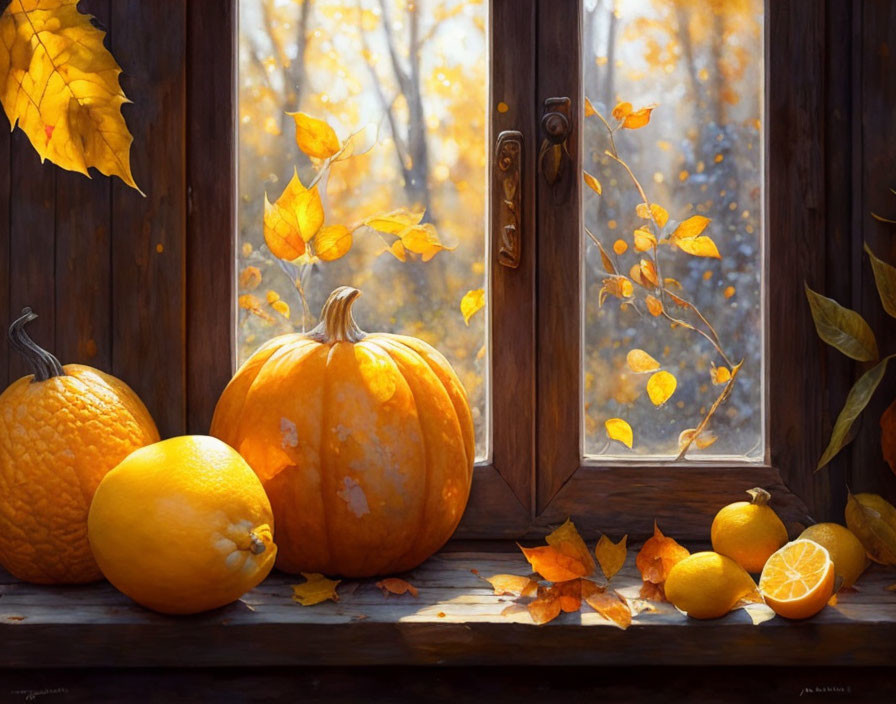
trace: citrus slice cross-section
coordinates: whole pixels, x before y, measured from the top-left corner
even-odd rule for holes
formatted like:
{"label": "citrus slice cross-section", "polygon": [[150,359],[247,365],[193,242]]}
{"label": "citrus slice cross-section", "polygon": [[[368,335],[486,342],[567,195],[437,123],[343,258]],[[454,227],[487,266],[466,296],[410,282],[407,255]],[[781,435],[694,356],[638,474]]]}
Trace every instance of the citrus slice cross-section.
{"label": "citrus slice cross-section", "polygon": [[770,556],[763,569],[759,583],[759,588],[767,604],[779,615],[793,619],[802,619],[815,615],[826,605],[834,590],[834,566],[829,553],[825,548],[811,540],[801,539],[788,543]]}

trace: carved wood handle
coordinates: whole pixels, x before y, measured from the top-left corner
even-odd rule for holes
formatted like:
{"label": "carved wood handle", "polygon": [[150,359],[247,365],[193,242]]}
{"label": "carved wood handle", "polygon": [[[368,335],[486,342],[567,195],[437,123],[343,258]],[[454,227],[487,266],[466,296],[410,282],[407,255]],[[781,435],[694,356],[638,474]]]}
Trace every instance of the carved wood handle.
{"label": "carved wood handle", "polygon": [[501,265],[511,268],[516,268],[520,265],[522,240],[521,223],[522,207],[521,166],[522,162],[523,140],[522,133],[515,130],[506,130],[499,134],[496,141],[494,177],[494,193],[501,203],[496,205],[498,216],[498,230],[497,234],[498,248],[497,259]]}

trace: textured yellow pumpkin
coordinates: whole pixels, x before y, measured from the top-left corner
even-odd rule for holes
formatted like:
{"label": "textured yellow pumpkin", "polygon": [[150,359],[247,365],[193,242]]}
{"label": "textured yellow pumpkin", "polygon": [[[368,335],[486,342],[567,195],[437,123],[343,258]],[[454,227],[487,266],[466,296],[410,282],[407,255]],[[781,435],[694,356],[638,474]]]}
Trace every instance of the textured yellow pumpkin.
{"label": "textured yellow pumpkin", "polygon": [[13,383],[0,396],[0,564],[19,579],[39,583],[85,583],[103,577],[91,552],[87,535],[88,511],[94,491],[107,472],[134,450],[160,439],[155,424],[137,395],[124,382],[90,367],[78,365],[61,366],[58,359],[32,342],[23,328],[36,317],[27,307],[10,328],[10,344],[26,358],[34,373]]}
{"label": "textured yellow pumpkin", "polygon": [[444,544],[456,528],[468,500],[474,460],[473,423],[464,390],[447,361],[429,345],[414,338],[388,334],[365,334],[355,325],[350,309],[360,291],[344,286],[332,292],[322,311],[320,324],[308,334],[289,334],[272,339],[247,360],[221,395],[210,432],[239,451],[259,476],[272,503],[279,549],[276,566],[286,572],[312,572],[355,577],[401,572],[419,564]]}

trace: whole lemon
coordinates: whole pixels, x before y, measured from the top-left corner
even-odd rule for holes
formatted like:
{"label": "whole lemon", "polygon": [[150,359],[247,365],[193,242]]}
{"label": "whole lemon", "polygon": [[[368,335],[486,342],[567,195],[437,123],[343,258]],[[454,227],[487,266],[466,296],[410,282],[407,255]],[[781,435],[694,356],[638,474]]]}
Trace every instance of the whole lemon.
{"label": "whole lemon", "polygon": [[834,523],[820,523],[811,526],[802,532],[799,538],[812,540],[827,549],[834,564],[835,575],[843,578],[842,587],[851,587],[869,564],[864,547],[857,537],[847,527]]}
{"label": "whole lemon", "polygon": [[170,614],[195,613],[229,604],[261,582],[271,570],[276,557],[271,506],[257,476],[237,452],[219,440],[204,436],[184,436],[162,441],[134,451],[105,476],[97,488],[88,514],[88,537],[94,556],[104,576],[119,590],[147,608]]}
{"label": "whole lemon", "polygon": [[747,491],[752,501],[741,501],[730,504],[721,509],[714,518],[711,528],[711,540],[714,551],[731,558],[750,573],[760,573],[768,557],[787,542],[787,534],[785,526],[777,515],[768,505],[770,493],[758,487]]}
{"label": "whole lemon", "polygon": [[665,596],[672,604],[694,618],[701,619],[718,618],[728,613],[739,600],[757,592],[757,587],[753,580],[743,567],[730,558],[711,551],[705,551],[692,554],[675,564],[671,570],[665,583]]}

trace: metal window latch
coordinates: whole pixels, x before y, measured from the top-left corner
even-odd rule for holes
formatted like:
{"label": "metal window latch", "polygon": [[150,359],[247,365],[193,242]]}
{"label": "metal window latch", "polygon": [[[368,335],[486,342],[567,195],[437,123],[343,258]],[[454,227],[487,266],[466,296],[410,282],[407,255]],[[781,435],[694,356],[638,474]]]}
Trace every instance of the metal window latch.
{"label": "metal window latch", "polygon": [[570,157],[567,142],[572,130],[571,100],[567,97],[555,97],[544,100],[544,112],[541,122],[542,131],[544,136],[539,152],[538,161],[539,170],[544,177],[548,184],[552,185],[558,181],[561,176],[564,157]]}
{"label": "metal window latch", "polygon": [[509,268],[518,268],[521,258],[522,236],[522,190],[521,185],[522,169],[523,136],[521,132],[514,130],[501,131],[497,138],[495,150],[494,193],[501,199],[501,204],[497,206],[498,216],[498,246],[497,259],[500,264]]}

